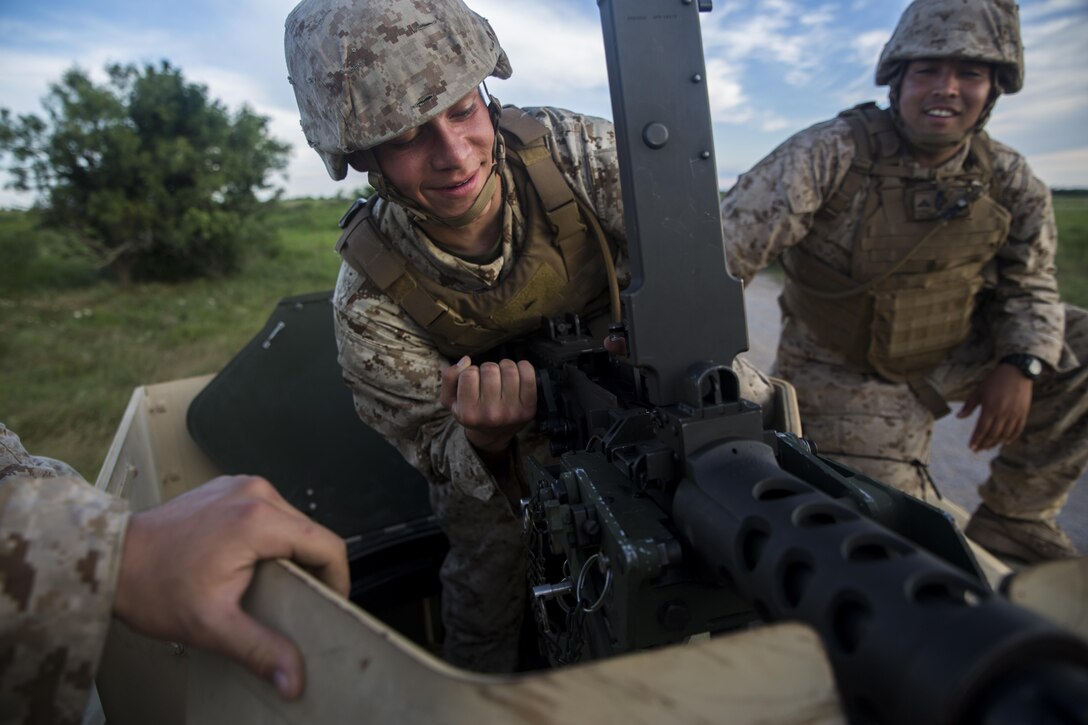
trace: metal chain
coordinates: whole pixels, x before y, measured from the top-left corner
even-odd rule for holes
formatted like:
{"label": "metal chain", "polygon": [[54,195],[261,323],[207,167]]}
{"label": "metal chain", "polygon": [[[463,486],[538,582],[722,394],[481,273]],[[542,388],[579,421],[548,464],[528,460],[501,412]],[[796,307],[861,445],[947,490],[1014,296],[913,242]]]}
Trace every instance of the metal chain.
{"label": "metal chain", "polygon": [[[526,505],[524,510],[523,533],[527,558],[527,574],[530,593],[534,587],[546,584],[546,563],[543,548],[544,544],[543,533],[537,529],[532,515],[533,504],[531,499]],[[561,632],[552,632],[552,627],[541,607],[531,606],[537,625],[538,633],[545,650],[545,654],[551,663],[558,664],[562,655]]]}
{"label": "metal chain", "polygon": [[567,614],[566,620],[567,629],[565,635],[566,640],[562,655],[557,664],[563,665],[575,663],[581,658],[586,614],[582,607],[574,606]]}
{"label": "metal chain", "polygon": [[[586,612],[577,600],[573,606],[568,606],[560,596],[555,601],[565,614],[562,626],[554,629],[540,607],[532,606],[540,638],[544,646],[546,656],[553,665],[560,666],[576,662],[581,658]],[[533,524],[531,501],[526,507],[523,531],[528,562],[527,569],[529,589],[546,583],[546,557],[544,553],[544,534]],[[563,572],[567,580],[573,580],[568,561],[563,562]]]}

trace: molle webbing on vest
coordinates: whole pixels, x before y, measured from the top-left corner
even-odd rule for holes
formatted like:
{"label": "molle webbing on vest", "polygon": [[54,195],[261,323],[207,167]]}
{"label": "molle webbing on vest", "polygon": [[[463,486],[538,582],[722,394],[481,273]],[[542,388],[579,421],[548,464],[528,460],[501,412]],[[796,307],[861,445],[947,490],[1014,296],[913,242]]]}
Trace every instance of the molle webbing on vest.
{"label": "molle webbing on vest", "polygon": [[787,277],[782,303],[789,312],[801,319],[823,345],[842,353],[855,368],[878,373],[891,381],[916,383],[968,334],[976,297],[983,284],[982,270],[1007,236],[1011,215],[990,196],[993,179],[989,139],[982,133],[974,138],[962,173],[946,177],[908,162],[887,112],[867,104],[843,113],[855,137],[856,158],[839,189],[819,213],[807,239],[830,239],[832,220],[849,207],[867,177],[872,179],[853,246],[850,275],[835,270],[808,252],[805,239],[782,256]]}
{"label": "molle webbing on vest", "polygon": [[391,246],[372,216],[372,202],[356,204],[341,221],[343,232],[336,246],[343,259],[402,307],[428,334],[443,354],[451,357],[479,353],[538,328],[543,318],[574,311],[589,320],[607,305],[605,262],[598,247],[609,247],[588,237],[586,219],[593,233],[604,235],[589,209],[583,207],[564,180],[547,146],[548,129],[518,109],[504,109],[500,125],[506,143],[509,171],[513,176],[526,222],[525,241],[514,259],[514,267],[496,287],[471,293],[447,289],[414,268],[405,256]]}
{"label": "molle webbing on vest", "polygon": [[575,197],[551,156],[551,151],[545,139],[550,135],[546,127],[518,108],[506,107],[501,114],[500,127],[517,139],[518,153],[512,155],[511,162],[521,166],[526,172],[541,201],[545,213],[556,233],[556,242],[561,246],[570,238],[585,232],[586,228],[581,219],[579,205]]}
{"label": "molle webbing on vest", "polygon": [[[863,181],[873,169],[872,155],[874,145],[880,156],[893,156],[899,152],[899,138],[893,127],[889,132],[880,131],[877,138],[871,140],[868,129],[862,124],[850,123],[856,151],[855,158],[849,171],[828,201],[824,203],[817,214],[812,233],[821,233],[826,234],[828,223],[846,209],[850,203],[861,189]],[[839,115],[848,118],[847,114],[854,113],[869,114],[880,111],[875,103],[869,101]]]}
{"label": "molle webbing on vest", "polygon": [[[551,152],[544,140],[548,133],[545,127],[525,112],[515,107],[503,108],[500,124],[503,129],[518,140],[521,151],[510,158],[514,165],[520,164],[528,175],[554,231],[565,260],[575,259],[575,246],[582,244],[587,222],[603,259],[611,297],[611,321],[618,322],[620,314],[619,294],[613,262],[614,250],[594,211],[573,193],[551,157]],[[581,271],[567,266],[568,277]]]}

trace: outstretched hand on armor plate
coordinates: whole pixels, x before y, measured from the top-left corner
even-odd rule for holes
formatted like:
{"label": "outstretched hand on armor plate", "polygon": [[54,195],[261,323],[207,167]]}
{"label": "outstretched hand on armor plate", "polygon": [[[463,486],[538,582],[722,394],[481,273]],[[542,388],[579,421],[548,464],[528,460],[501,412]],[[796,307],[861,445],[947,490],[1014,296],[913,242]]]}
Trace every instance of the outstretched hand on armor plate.
{"label": "outstretched hand on armor plate", "polygon": [[308,569],[343,596],[348,594],[349,576],[345,545],[339,536],[317,524],[286,502],[266,480],[250,476],[224,476],[213,480],[158,507],[132,516],[126,535],[113,613],[135,630],[149,636],[216,651],[240,661],[254,673],[273,683],[283,697],[294,700],[304,688],[304,668],[298,648],[287,638],[252,619],[240,607],[240,599],[251,582],[256,564],[265,559],[290,558]]}

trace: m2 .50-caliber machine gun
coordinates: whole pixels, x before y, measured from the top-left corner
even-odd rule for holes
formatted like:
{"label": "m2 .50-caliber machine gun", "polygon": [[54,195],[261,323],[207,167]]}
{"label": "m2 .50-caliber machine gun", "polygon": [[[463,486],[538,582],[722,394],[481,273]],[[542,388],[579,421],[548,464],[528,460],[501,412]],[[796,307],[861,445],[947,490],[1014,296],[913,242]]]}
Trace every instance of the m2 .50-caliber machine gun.
{"label": "m2 .50-caliber machine gun", "polygon": [[539,377],[538,422],[560,460],[556,466],[525,459],[521,472],[532,493],[523,503],[536,614],[547,656],[555,664],[598,658],[774,620],[800,620],[820,633],[851,720],[888,723],[1039,722],[1084,722],[1088,696],[1088,647],[1084,640],[991,592],[962,536],[942,512],[818,455],[810,443],[789,433],[764,430],[761,408],[741,398],[731,362],[748,347],[741,283],[726,273],[699,14],[710,9],[709,0],[600,0],[617,138],[632,281],[622,295],[623,320],[612,333],[626,340],[627,358],[612,356],[573,317],[553,320],[530,353]]}

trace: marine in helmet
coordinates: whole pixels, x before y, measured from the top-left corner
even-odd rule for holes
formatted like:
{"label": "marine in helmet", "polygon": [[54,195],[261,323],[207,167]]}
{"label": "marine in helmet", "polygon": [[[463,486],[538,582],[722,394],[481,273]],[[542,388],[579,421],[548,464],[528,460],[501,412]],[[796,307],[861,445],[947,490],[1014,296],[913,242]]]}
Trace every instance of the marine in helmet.
{"label": "marine in helmet", "polygon": [[[360,417],[390,440],[430,483],[431,505],[452,546],[441,570],[445,658],[456,665],[483,671],[514,671],[527,590],[518,500],[529,492],[514,470],[518,453],[547,454],[532,425],[536,407],[536,371],[517,351],[519,341],[539,328],[542,317],[575,311],[603,338],[627,275],[614,129],[608,121],[552,107],[502,108],[481,86],[487,77],[507,78],[512,67],[487,21],[456,0],[303,0],[287,18],[285,52],[305,135],[334,179],[344,179],[349,167],[364,173],[377,193],[345,214],[338,248],[344,258],[333,299],[339,359]],[[765,379],[742,372],[746,396],[759,402],[770,394]]]}
{"label": "marine in helmet", "polygon": [[777,372],[796,386],[806,433],[824,453],[922,498],[934,494],[927,468],[933,421],[949,411],[947,401],[965,401],[958,415],[980,414],[969,443],[975,452],[1001,446],[966,533],[992,551],[1031,562],[1075,555],[1075,549],[1055,519],[1088,460],[1088,317],[1082,309],[1060,303],[1054,272],[1056,230],[1050,193],[1018,152],[990,138],[982,128],[1001,94],[1020,91],[1024,74],[1017,5],[1010,0],[916,0],[907,8],[879,60],[875,81],[889,87],[889,108],[866,103],[796,134],[742,176],[721,203],[730,270],[745,281],[778,257],[787,274],[782,298],[784,325],[776,362]]}

